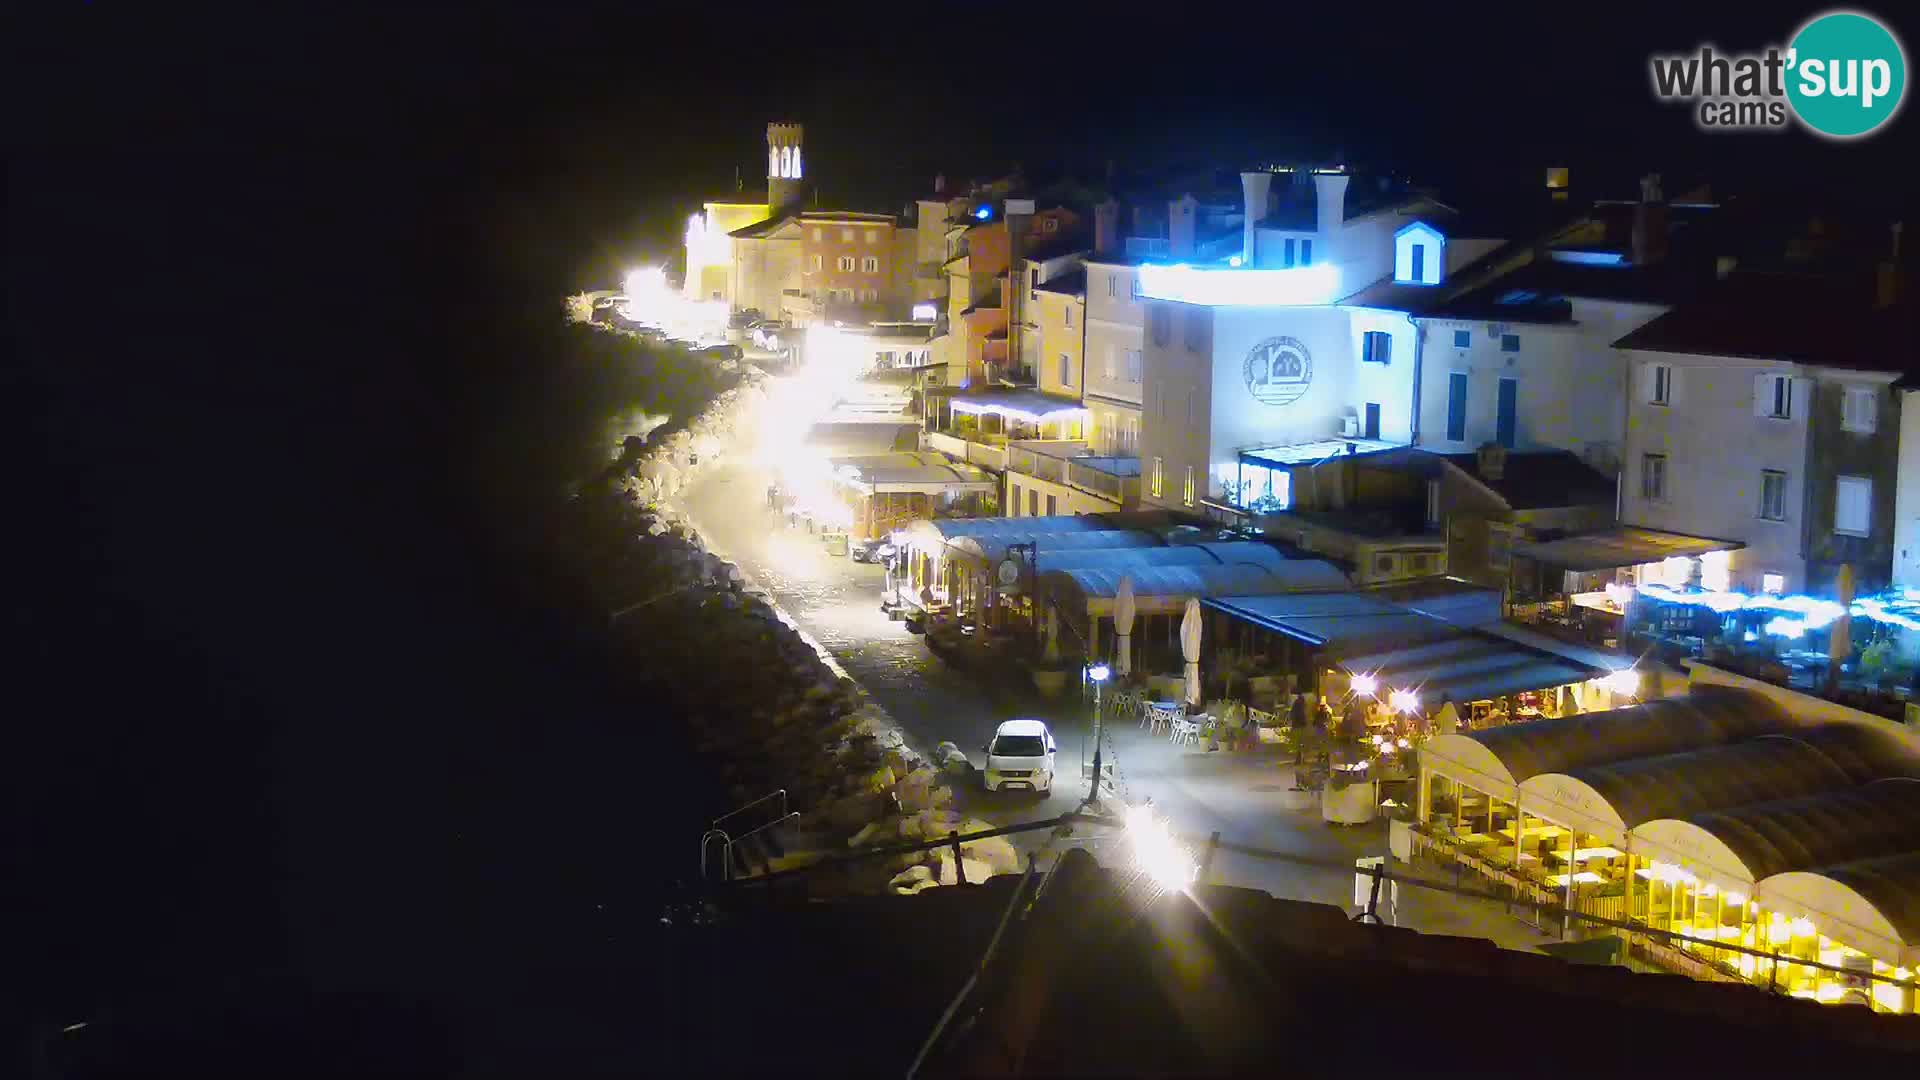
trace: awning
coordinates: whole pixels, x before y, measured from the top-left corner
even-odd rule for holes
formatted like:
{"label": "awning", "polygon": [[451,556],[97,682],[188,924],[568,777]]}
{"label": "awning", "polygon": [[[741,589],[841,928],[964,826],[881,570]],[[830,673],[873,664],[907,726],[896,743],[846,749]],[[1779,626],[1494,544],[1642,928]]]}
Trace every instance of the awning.
{"label": "awning", "polygon": [[836,481],[862,495],[886,493],[918,493],[931,494],[976,492],[989,493],[998,489],[994,479],[978,468],[932,453],[903,452],[875,456],[832,459],[832,464]]}
{"label": "awning", "polygon": [[1340,592],[1219,597],[1204,599],[1203,604],[1255,626],[1289,637],[1317,650],[1327,659],[1451,639],[1463,632],[1441,621],[1403,607],[1376,595],[1358,592]]}
{"label": "awning", "polygon": [[1342,659],[1341,666],[1352,672],[1374,675],[1384,690],[1407,690],[1416,693],[1423,708],[1434,708],[1443,696],[1456,705],[1516,693],[1541,690],[1584,681],[1607,674],[1606,670],[1534,650],[1519,644],[1472,631],[1460,631],[1441,641]]}
{"label": "awning", "polygon": [[1648,529],[1622,527],[1605,531],[1566,537],[1557,540],[1516,544],[1512,549],[1513,554],[1575,572],[1592,571],[1660,562],[1668,558],[1694,556],[1710,552],[1738,550],[1746,546],[1743,542],[1700,537]]}
{"label": "awning", "polygon": [[1075,400],[1051,396],[1032,389],[1008,388],[958,394],[949,399],[948,404],[953,412],[978,415],[992,414],[1015,420],[1035,422],[1086,414],[1087,410],[1083,404]]}

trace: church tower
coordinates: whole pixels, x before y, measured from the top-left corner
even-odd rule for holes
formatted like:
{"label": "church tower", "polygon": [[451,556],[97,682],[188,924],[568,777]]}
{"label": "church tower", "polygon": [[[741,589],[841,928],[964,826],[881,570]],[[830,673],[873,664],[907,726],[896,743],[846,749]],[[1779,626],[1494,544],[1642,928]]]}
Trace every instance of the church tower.
{"label": "church tower", "polygon": [[768,202],[771,212],[776,215],[803,198],[804,172],[802,154],[803,128],[799,123],[776,123],[768,124],[767,135],[769,154],[768,181]]}

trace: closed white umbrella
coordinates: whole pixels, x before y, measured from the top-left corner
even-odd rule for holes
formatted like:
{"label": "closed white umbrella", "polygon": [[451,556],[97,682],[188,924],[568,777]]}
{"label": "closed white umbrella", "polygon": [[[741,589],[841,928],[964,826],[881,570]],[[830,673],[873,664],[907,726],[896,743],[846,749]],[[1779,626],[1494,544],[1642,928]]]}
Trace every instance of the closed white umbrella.
{"label": "closed white umbrella", "polygon": [[1130,637],[1135,617],[1136,606],[1133,585],[1130,577],[1122,577],[1116,591],[1113,616],[1116,636],[1115,673],[1121,678],[1131,673]]}
{"label": "closed white umbrella", "polygon": [[1186,700],[1189,705],[1198,705],[1201,701],[1201,690],[1199,664],[1202,629],[1202,616],[1198,598],[1190,598],[1187,602],[1180,633],[1182,650],[1185,661],[1185,678]]}

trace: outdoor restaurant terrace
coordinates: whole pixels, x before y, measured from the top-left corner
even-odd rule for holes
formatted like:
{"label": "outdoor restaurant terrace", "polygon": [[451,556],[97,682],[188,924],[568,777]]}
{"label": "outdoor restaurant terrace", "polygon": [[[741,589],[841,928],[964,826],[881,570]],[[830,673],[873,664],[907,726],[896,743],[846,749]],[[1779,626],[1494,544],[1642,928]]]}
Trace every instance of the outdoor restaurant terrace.
{"label": "outdoor restaurant terrace", "polygon": [[1702,978],[1755,983],[1819,1001],[1857,1001],[1884,1012],[1914,1012],[1913,969],[1920,964],[1920,746],[1911,734],[1869,718],[1860,723],[1824,723],[1796,715],[1755,691],[1703,686],[1687,697],[1503,729],[1435,736],[1421,751],[1412,848],[1528,898],[1667,933],[1627,936],[1630,954],[1644,962]]}

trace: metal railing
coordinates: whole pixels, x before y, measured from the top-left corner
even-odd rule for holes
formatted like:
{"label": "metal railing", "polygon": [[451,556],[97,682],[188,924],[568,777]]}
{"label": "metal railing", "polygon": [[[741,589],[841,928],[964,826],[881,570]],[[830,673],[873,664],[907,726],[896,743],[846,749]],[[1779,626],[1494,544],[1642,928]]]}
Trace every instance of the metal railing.
{"label": "metal railing", "polygon": [[1074,487],[1116,502],[1124,502],[1137,497],[1139,492],[1139,476],[1125,476],[1105,471],[1089,463],[1070,461],[1067,465],[1067,483]]}
{"label": "metal railing", "polygon": [[[779,789],[766,795],[751,801],[713,820],[700,840],[700,872],[702,881],[709,881],[710,853],[717,844],[719,848],[721,881],[732,880],[733,850],[736,845],[749,837],[797,818],[798,814],[790,811],[787,789]],[[736,838],[731,836],[721,825],[752,809],[761,806],[778,799],[779,810],[777,817],[754,828]]]}
{"label": "metal railing", "polygon": [[[1894,984],[1913,991],[1920,979],[1872,972],[1728,942],[1705,942],[1682,933],[1590,910],[1577,900],[1571,908],[1556,894],[1540,889],[1476,889],[1411,873],[1388,871],[1385,860],[1356,864],[1225,841],[1218,831],[1208,835],[1174,834],[1174,839],[1199,853],[1200,883],[1210,882],[1213,863],[1223,853],[1371,878],[1368,900],[1353,921],[1381,922],[1378,909],[1384,882],[1531,911],[1538,925],[1581,923],[1621,933],[1630,952],[1638,942],[1642,955],[1651,955],[1649,944],[1686,957],[1685,943],[1770,961],[1768,991],[1779,995],[1778,975],[1781,965],[1825,971],[1868,982]],[[950,847],[957,871],[965,885],[960,856],[964,843],[1081,823],[1124,828],[1125,822],[1105,814],[1071,811],[1053,818],[924,841],[871,847],[748,878],[717,883],[729,889],[763,885],[770,889],[778,881],[803,880],[813,874],[871,860]],[[1414,853],[1436,853],[1437,838],[1413,828]]]}

